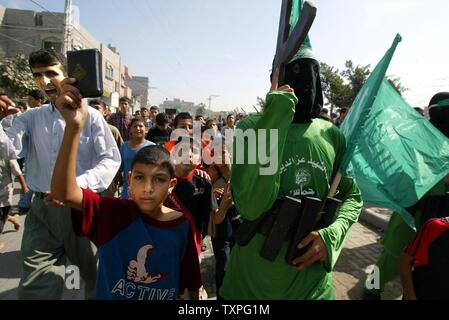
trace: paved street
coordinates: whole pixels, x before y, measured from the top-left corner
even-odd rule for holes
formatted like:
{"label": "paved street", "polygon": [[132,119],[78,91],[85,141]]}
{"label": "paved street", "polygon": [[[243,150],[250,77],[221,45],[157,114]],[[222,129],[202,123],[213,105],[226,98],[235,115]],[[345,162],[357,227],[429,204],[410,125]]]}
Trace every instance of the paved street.
{"label": "paved street", "polygon": [[[358,300],[362,298],[362,291],[363,285],[366,275],[365,271],[368,266],[373,264],[376,260],[381,251],[381,247],[378,243],[378,239],[380,235],[380,231],[364,223],[357,223],[352,228],[334,270],[334,285],[336,290],[337,298],[343,300]],[[23,229],[16,233],[12,225],[8,223],[5,227],[4,233],[0,236],[7,244],[0,254],[0,300],[7,299],[15,299],[20,276],[20,245]],[[208,249],[202,254],[202,269],[205,286],[210,299],[215,299],[214,276],[213,272],[214,268],[214,259],[210,241],[208,238],[206,242]],[[397,299],[401,297],[401,290],[399,282],[397,281],[388,285],[382,299]],[[64,294],[64,299],[82,299],[82,292],[81,291],[66,291]],[[21,217],[23,223],[25,217]],[[19,198],[16,194],[15,198]]]}

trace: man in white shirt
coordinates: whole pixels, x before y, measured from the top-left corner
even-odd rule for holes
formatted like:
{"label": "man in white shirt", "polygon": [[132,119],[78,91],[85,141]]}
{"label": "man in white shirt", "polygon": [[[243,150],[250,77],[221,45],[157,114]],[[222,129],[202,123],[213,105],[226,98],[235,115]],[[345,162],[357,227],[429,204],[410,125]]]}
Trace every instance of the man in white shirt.
{"label": "man in white shirt", "polygon": [[[29,60],[34,79],[51,103],[28,111],[17,118],[9,129],[5,132],[0,124],[0,156],[11,159],[26,157],[25,166],[29,188],[36,193],[26,220],[21,249],[23,261],[22,277],[20,282],[18,295],[19,299],[60,299],[65,281],[65,270],[66,258],[79,268],[80,275],[85,280],[87,298],[94,295],[97,266],[96,251],[87,238],[76,237],[72,228],[71,211],[53,198],[49,192],[53,170],[65,127],[65,122],[55,105],[61,83],[65,78],[65,57],[51,49],[42,49],[31,54]],[[81,138],[77,166],[77,179],[80,186],[99,192],[104,191],[111,183],[120,165],[121,160],[118,148],[103,116],[95,109],[89,107],[89,115]],[[9,114],[16,112],[7,97],[2,96],[0,100],[0,119]],[[72,98],[80,103],[82,96]]]}

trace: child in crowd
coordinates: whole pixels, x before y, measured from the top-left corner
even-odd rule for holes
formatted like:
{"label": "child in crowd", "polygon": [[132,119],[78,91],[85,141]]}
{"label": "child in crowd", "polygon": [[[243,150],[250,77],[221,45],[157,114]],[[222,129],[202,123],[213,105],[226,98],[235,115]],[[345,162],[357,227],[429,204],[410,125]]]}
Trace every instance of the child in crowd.
{"label": "child in crowd", "polygon": [[121,165],[119,170],[122,174],[123,188],[121,194],[121,199],[129,199],[128,190],[128,174],[131,169],[131,164],[134,157],[141,148],[155,144],[145,139],[146,130],[145,132],[145,120],[141,117],[136,117],[131,120],[129,127],[130,136],[130,140],[124,143],[120,148],[120,152],[122,160]]}
{"label": "child in crowd", "polygon": [[[165,148],[171,153],[173,149],[178,142],[180,137],[188,135],[191,136],[193,135],[193,119],[191,115],[187,112],[183,112],[178,114],[177,114],[173,121],[173,133],[174,139],[170,140],[165,144]],[[203,169],[200,162],[198,164],[195,168],[195,174],[200,176],[204,178],[210,182],[210,176]]]}
{"label": "child in crowd", "polygon": [[130,200],[102,197],[91,191],[78,186],[76,178],[76,161],[81,130],[88,115],[85,107],[70,106],[74,103],[70,98],[72,87],[64,86],[61,95],[63,100],[57,105],[66,122],[66,126],[62,143],[55,166],[51,184],[51,191],[54,197],[72,208],[72,220],[75,231],[79,234],[89,237],[98,248],[99,266],[97,277],[96,296],[101,299],[172,300],[178,298],[178,293],[188,289],[191,298],[198,298],[198,290],[202,284],[198,258],[195,246],[193,226],[183,213],[163,206],[163,202],[176,183],[169,153],[159,146],[149,146],[141,149],[136,155],[130,166],[131,172],[128,177]]}
{"label": "child in crowd", "polygon": [[170,140],[171,131],[172,131],[170,127],[169,128],[169,123],[167,115],[164,113],[159,113],[156,117],[156,121],[155,126],[149,130],[148,135],[147,133],[146,139],[158,145],[164,146],[165,148],[165,144]]}
{"label": "child in crowd", "polygon": [[[203,230],[207,229],[210,216],[216,212],[218,208],[217,202],[215,196],[212,191],[212,185],[210,180],[201,176],[196,169],[197,165],[193,159],[194,155],[199,153],[199,150],[194,150],[194,146],[193,139],[188,136],[179,138],[176,145],[172,149],[172,159],[175,164],[175,174],[177,179],[177,183],[173,191],[169,196],[166,203],[169,204],[177,204],[178,207],[184,207],[184,212],[188,211],[194,222],[195,226],[195,235],[198,251],[198,256],[200,255],[203,236]],[[181,146],[185,143],[187,143],[186,147]]]}
{"label": "child in crowd", "polygon": [[[198,256],[200,256],[202,249],[202,243],[203,239],[207,234],[208,225],[220,224],[223,220],[227,211],[232,203],[232,200],[229,201],[230,193],[225,197],[229,200],[223,202],[218,206],[217,201],[212,189],[212,185],[209,179],[202,177],[195,168],[198,167],[194,158],[200,151],[195,149],[195,144],[193,140],[190,136],[184,136],[179,138],[172,150],[172,160],[175,164],[175,171],[177,183],[173,191],[168,197],[166,203],[167,206],[181,208],[183,212],[189,215],[195,226],[195,236]],[[207,294],[203,287],[199,291],[203,299]]]}
{"label": "child in crowd", "polygon": [[[189,113],[183,112],[184,113],[179,113],[174,119],[172,124],[173,130],[177,130],[177,131],[174,132],[176,136],[191,135],[193,134],[193,119],[191,115]],[[177,144],[178,140],[174,139],[176,140],[171,140],[167,142],[165,146],[168,151],[171,152],[175,145]],[[181,131],[176,129],[181,129],[186,131]]]}

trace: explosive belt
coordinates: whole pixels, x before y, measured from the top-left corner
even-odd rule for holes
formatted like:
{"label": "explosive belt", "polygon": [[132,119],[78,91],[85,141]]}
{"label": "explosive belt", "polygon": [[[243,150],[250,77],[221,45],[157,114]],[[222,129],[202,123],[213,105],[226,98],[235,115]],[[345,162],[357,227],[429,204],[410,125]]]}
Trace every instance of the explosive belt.
{"label": "explosive belt", "polygon": [[267,237],[259,254],[264,258],[274,262],[285,240],[289,243],[285,259],[288,264],[291,264],[294,259],[302,255],[310,248],[311,244],[299,250],[297,246],[310,232],[324,228],[328,226],[333,222],[335,215],[342,201],[335,198],[327,198],[323,206],[323,201],[317,198],[305,197],[297,199],[286,196],[277,199],[271,209],[253,221],[245,220],[238,229],[235,235],[236,242],[241,246],[246,246],[257,232]]}

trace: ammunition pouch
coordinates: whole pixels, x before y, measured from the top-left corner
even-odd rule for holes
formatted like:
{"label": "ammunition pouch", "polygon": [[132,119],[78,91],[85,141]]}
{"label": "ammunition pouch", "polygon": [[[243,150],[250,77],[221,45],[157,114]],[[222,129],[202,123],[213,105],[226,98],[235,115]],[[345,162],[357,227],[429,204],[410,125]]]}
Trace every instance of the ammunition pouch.
{"label": "ammunition pouch", "polygon": [[236,242],[241,246],[246,246],[254,236],[257,233],[263,234],[266,238],[260,253],[262,257],[270,261],[274,261],[278,255],[282,246],[285,241],[289,242],[285,260],[290,265],[295,258],[302,255],[309,249],[310,245],[300,249],[296,247],[310,232],[324,228],[331,224],[342,201],[334,198],[327,198],[324,204],[320,199],[308,197],[303,197],[299,200],[291,197],[283,197],[277,199],[272,208],[257,219],[253,221],[245,220],[235,234]]}

